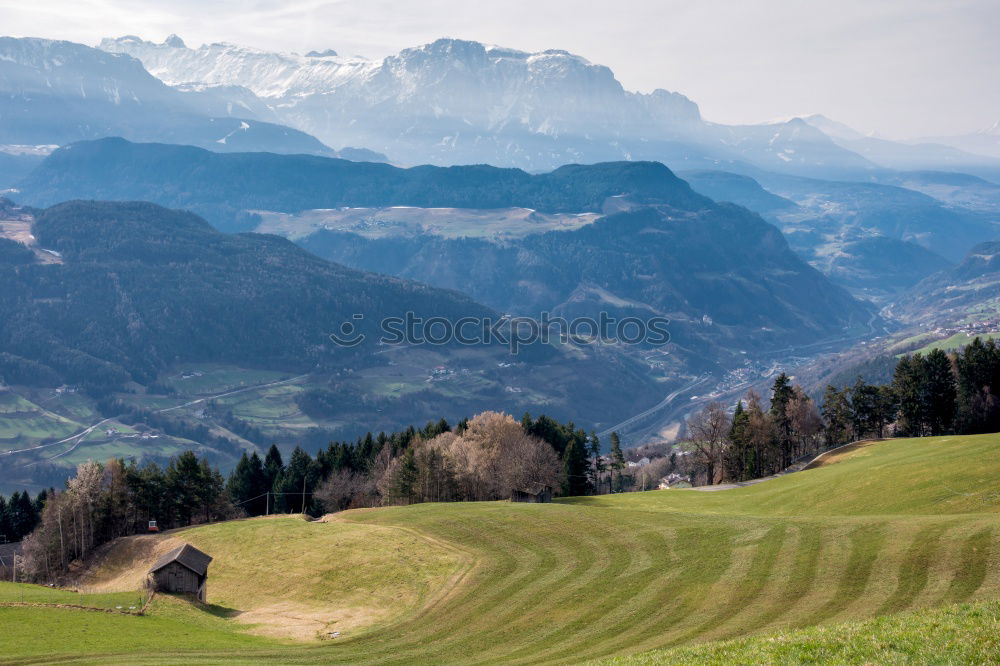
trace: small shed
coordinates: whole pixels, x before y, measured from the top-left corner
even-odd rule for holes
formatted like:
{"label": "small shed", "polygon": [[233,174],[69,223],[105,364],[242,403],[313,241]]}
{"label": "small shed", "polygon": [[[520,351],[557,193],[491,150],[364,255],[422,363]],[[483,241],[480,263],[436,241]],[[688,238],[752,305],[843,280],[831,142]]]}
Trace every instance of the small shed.
{"label": "small shed", "polygon": [[511,497],[511,502],[536,503],[548,503],[552,501],[553,493],[553,487],[538,483],[534,483],[524,488],[513,490]]}
{"label": "small shed", "polygon": [[209,563],[214,558],[188,544],[186,544],[169,552],[157,560],[149,572],[158,591],[182,594],[194,594],[202,602],[206,601],[207,572]]}

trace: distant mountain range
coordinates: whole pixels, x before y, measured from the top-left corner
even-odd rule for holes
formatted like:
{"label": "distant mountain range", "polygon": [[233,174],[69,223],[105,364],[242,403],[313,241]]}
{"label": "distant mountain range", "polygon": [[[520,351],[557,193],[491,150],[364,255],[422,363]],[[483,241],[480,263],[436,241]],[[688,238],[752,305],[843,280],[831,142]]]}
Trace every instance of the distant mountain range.
{"label": "distant mountain range", "polygon": [[[559,49],[534,53],[446,38],[379,60],[340,57],[330,50],[303,55],[273,53],[227,44],[212,44],[190,49],[175,35],[158,45],[132,36],[102,41],[99,49],[62,41],[0,37],[0,144],[64,144],[78,140],[118,135],[131,140],[195,145],[217,151],[261,151],[331,155],[353,160],[442,165],[481,163],[543,171],[566,164],[627,160],[660,161],[682,170],[720,170],[751,175],[758,169],[802,176],[854,180],[876,178],[892,170],[954,170],[1000,181],[1000,148],[990,148],[997,138],[991,130],[957,142],[908,144],[869,137],[819,115],[760,125],[727,126],[703,120],[696,103],[681,94],[660,89],[648,94],[626,91],[609,69]],[[971,143],[986,146],[980,153],[969,152]]]}
{"label": "distant mountain range", "polygon": [[892,316],[906,323],[928,326],[937,324],[955,325],[971,321],[984,321],[1000,319],[1000,242],[994,241],[976,245],[958,265],[934,274],[917,284],[891,307]]}
{"label": "distant mountain range", "polygon": [[[838,335],[869,320],[872,313],[794,255],[777,229],[743,207],[718,204],[701,195],[660,163],[632,162],[565,166],[543,175],[485,166],[401,168],[318,157],[215,153],[191,147],[130,143],[117,138],[76,144],[56,151],[21,184],[20,200],[38,207],[85,196],[117,200],[144,200],[200,212],[220,228],[235,231],[255,229],[269,212],[290,215],[285,232],[325,258],[366,270],[384,272],[463,292],[498,310],[535,316],[543,310],[592,315],[601,310],[667,315],[679,331],[688,326],[685,344],[703,347],[704,358],[719,358],[720,351],[800,343]],[[440,232],[440,209],[493,209],[496,216],[510,206],[569,217],[566,227],[558,232],[537,222],[538,231],[497,239],[470,229],[457,235]],[[377,230],[375,234],[333,231],[305,234],[294,218],[301,213],[357,207],[383,209],[364,217],[362,228]],[[392,206],[416,207],[426,212],[422,224],[402,228]],[[605,216],[595,223],[571,223],[580,214],[584,220]]]}
{"label": "distant mountain range", "polygon": [[544,174],[532,175],[521,170],[480,165],[447,167],[422,166],[404,169],[385,164],[356,162],[313,156],[289,156],[260,153],[217,153],[193,147],[159,144],[138,144],[115,138],[74,144],[53,152],[20,186],[19,202],[45,207],[69,199],[144,200],[197,212],[224,231],[249,231],[260,222],[248,212],[255,210],[291,212],[349,206],[372,207],[399,206],[476,208],[483,209],[519,206],[546,212],[600,212],[610,197],[624,197],[635,203],[668,203],[688,210],[712,204],[710,199],[696,193],[661,163],[625,162],[591,165],[568,165]]}
{"label": "distant mountain range", "polygon": [[945,169],[1000,176],[1000,154],[974,155],[946,145],[909,145],[868,137],[818,115],[763,125],[725,126],[703,120],[696,104],[681,94],[660,89],[646,95],[625,90],[609,69],[560,49],[531,53],[455,39],[442,39],[378,60],[338,56],[332,51],[306,55],[278,54],[220,42],[189,49],[176,35],[159,44],[131,36],[102,40],[101,50],[135,57],[164,82],[188,90],[194,87],[250,109],[267,108],[271,118],[315,135],[330,146],[361,145],[382,152],[403,164],[455,164],[480,162],[543,171],[568,163],[629,159],[662,161],[678,169],[721,169],[741,172],[745,165],[782,172],[821,177],[857,177],[884,169]]}
{"label": "distant mountain range", "polygon": [[971,175],[947,172],[887,172],[879,175],[878,182],[843,182],[798,177],[757,170],[754,177],[718,171],[685,171],[679,173],[696,190],[718,201],[732,201],[761,214],[781,229],[794,250],[835,282],[849,289],[854,295],[884,305],[926,277],[962,259],[972,246],[1000,236],[997,215],[1000,211],[1000,187]]}
{"label": "distant mountain range", "polygon": [[[170,87],[147,72],[138,60],[69,42],[41,39],[0,37],[0,145],[64,144],[83,139],[117,136],[144,141],[159,141],[196,145],[220,151],[264,151],[334,155],[339,154],[308,134],[260,117],[266,106],[261,103],[256,111],[236,90]],[[366,150],[359,157],[379,160],[378,155]]]}

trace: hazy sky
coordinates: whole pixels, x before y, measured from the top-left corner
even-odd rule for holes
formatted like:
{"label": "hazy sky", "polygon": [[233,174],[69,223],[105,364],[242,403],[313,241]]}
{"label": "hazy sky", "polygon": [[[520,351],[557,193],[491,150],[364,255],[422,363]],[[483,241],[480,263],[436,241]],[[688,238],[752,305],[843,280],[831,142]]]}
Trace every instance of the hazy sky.
{"label": "hazy sky", "polygon": [[268,49],[300,52],[331,47],[340,53],[379,57],[447,35],[529,50],[565,49],[612,68],[627,89],[646,91],[659,87],[681,92],[699,104],[706,119],[728,123],[748,123],[819,112],[860,129],[894,138],[963,133],[985,128],[1000,119],[1000,0],[616,0],[612,2],[593,0],[41,0],[0,0],[0,34],[62,38],[95,45],[101,37],[134,34],[157,41],[177,32],[192,47],[204,42],[227,41]]}

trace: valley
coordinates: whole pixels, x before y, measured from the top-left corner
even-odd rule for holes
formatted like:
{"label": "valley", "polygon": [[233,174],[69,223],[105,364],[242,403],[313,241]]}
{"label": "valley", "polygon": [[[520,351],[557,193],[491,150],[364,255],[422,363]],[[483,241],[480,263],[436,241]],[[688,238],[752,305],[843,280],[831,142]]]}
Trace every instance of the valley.
{"label": "valley", "polygon": [[358,2],[156,3],[43,1],[6,7],[0,45],[0,661],[4,664],[718,664],[998,664],[1000,643],[1000,133],[996,2],[930,3],[704,3]]}

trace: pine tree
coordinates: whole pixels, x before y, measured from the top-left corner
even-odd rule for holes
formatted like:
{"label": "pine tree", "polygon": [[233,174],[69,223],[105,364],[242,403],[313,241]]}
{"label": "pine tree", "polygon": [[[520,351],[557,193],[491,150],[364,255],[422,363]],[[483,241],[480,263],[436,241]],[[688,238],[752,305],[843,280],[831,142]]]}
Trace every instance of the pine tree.
{"label": "pine tree", "polygon": [[288,463],[274,485],[275,491],[278,497],[276,505],[278,511],[307,513],[311,505],[310,498],[319,476],[318,466],[307,452],[297,446],[291,455]]}
{"label": "pine tree", "polygon": [[1000,347],[993,338],[984,343],[978,336],[957,355],[956,363],[958,398],[957,429],[963,433],[976,433],[995,432],[1000,430],[1000,399],[996,396],[1000,389]]}
{"label": "pine tree", "polygon": [[885,436],[885,427],[895,421],[898,410],[898,400],[895,391],[891,385],[882,385],[877,388],[875,418],[876,435],[879,439]]}
{"label": "pine tree", "polygon": [[878,430],[877,421],[879,406],[879,394],[877,386],[866,384],[863,378],[859,376],[850,391],[850,403],[852,415],[852,424],[857,438],[863,438]]}
{"label": "pine tree", "polygon": [[564,475],[563,488],[563,494],[569,496],[577,496],[589,494],[591,489],[588,472],[590,466],[586,444],[574,436],[569,442],[563,455],[563,471]]}
{"label": "pine tree", "polygon": [[[263,465],[264,474],[267,491],[272,493],[276,492],[276,484],[278,483],[284,469],[283,459],[279,450],[276,445],[272,444],[265,457]],[[283,508],[280,508],[276,498],[272,496],[270,499],[272,508],[270,512],[282,512]]]}
{"label": "pine tree", "polygon": [[950,433],[954,424],[957,407],[957,388],[951,360],[944,351],[935,348],[926,356],[923,376],[924,380],[921,393],[925,419],[930,435],[940,435]]}
{"label": "pine tree", "polygon": [[611,478],[611,489],[612,493],[617,488],[614,482],[616,473],[618,478],[617,490],[621,490],[621,472],[625,466],[625,461],[620,442],[620,438],[617,432],[611,432],[611,457],[610,466],[612,471]]}
{"label": "pine tree", "polygon": [[822,409],[822,415],[825,430],[827,447],[830,448],[844,444],[850,440],[852,423],[852,413],[847,395],[848,389],[839,390],[832,385],[827,385],[824,394]]}
{"label": "pine tree", "polygon": [[245,450],[230,475],[226,485],[226,490],[231,500],[235,505],[243,508],[250,513],[247,503],[254,496],[251,489],[250,470],[250,460]]}
{"label": "pine tree", "polygon": [[206,481],[202,476],[202,466],[193,451],[185,451],[170,461],[165,474],[164,495],[167,499],[172,516],[179,525],[190,525],[197,509],[201,506],[202,490],[203,485]]}
{"label": "pine tree", "polygon": [[414,451],[411,446],[401,456],[392,481],[392,493],[394,501],[409,504],[415,501],[417,488],[418,474]]}
{"label": "pine tree", "polygon": [[249,457],[248,464],[247,478],[249,501],[242,506],[251,516],[262,515],[268,510],[269,499],[266,494],[271,488],[268,482],[263,462],[255,450]]}
{"label": "pine tree", "polygon": [[752,466],[752,453],[748,433],[749,414],[745,410],[741,399],[736,405],[729,434],[729,446],[724,461],[724,465],[727,478],[737,481],[743,481],[753,477],[748,473]]}
{"label": "pine tree", "polygon": [[224,480],[218,469],[212,469],[206,459],[201,459],[199,466],[199,474],[201,482],[198,494],[199,502],[203,511],[204,522],[210,522],[217,514],[217,510],[224,492]]}
{"label": "pine tree", "polygon": [[596,433],[592,431],[589,441],[589,451],[592,461],[592,486],[595,493],[600,493],[601,480],[605,470],[605,464],[601,456],[601,448],[600,441]]}
{"label": "pine tree", "polygon": [[5,543],[16,540],[13,537],[13,531],[9,516],[7,499],[5,499],[3,495],[0,495],[0,543]]}
{"label": "pine tree", "polygon": [[794,394],[790,379],[783,371],[775,380],[772,391],[770,414],[775,427],[777,438],[777,449],[775,458],[780,470],[791,464],[791,453],[793,445],[791,420],[788,414],[788,405]]}
{"label": "pine tree", "polygon": [[906,436],[919,436],[924,433],[925,409],[923,386],[924,364],[922,355],[918,353],[912,356],[905,356],[897,363],[893,380],[893,387],[898,400],[899,410],[899,434]]}
{"label": "pine tree", "polygon": [[34,502],[35,514],[40,517],[44,508],[44,507],[49,495],[49,491],[42,489],[35,498]]}

